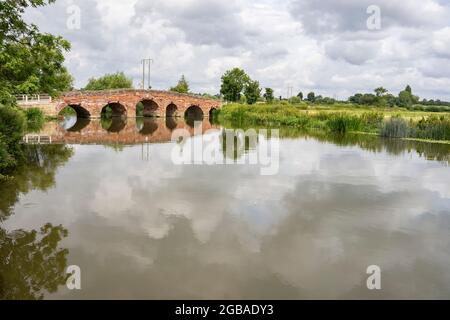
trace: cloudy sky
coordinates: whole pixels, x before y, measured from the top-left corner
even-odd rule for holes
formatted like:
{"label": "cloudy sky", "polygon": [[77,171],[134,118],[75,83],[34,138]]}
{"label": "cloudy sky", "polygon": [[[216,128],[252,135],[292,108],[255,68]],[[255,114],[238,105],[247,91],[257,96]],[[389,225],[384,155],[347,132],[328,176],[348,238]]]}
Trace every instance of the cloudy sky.
{"label": "cloudy sky", "polygon": [[[415,93],[424,98],[437,98],[450,100],[450,0],[406,0],[402,1],[382,0],[256,0],[57,0],[57,4],[37,9],[28,9],[25,19],[36,24],[44,31],[62,35],[72,43],[72,50],[67,55],[67,66],[76,79],[76,87],[83,87],[89,78],[121,70],[134,79],[134,86],[140,87],[142,75],[141,58],[154,58],[152,69],[152,87],[164,90],[176,83],[181,74],[185,74],[194,92],[217,93],[220,87],[220,77],[226,70],[236,66],[244,68],[251,77],[260,81],[262,87],[273,87],[278,95],[287,96],[287,87],[292,87],[294,93],[311,91],[343,99],[357,91],[366,92],[382,85],[395,94],[410,83]],[[381,14],[381,29],[368,28],[367,21],[372,21],[373,13],[366,13],[370,5],[379,6]],[[80,29],[73,23],[78,8],[80,13]]]}

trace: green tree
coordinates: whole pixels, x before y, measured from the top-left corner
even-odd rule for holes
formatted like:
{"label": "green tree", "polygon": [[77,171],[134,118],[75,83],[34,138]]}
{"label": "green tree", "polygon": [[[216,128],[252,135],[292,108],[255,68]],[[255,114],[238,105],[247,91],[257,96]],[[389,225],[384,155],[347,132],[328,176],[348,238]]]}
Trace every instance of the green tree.
{"label": "green tree", "polygon": [[297,97],[301,100],[303,100],[303,96],[304,97],[302,92],[299,92],[297,95]]}
{"label": "green tree", "polygon": [[408,107],[412,106],[413,102],[412,95],[409,91],[405,90],[399,93],[398,101],[398,105],[401,107]]}
{"label": "green tree", "polygon": [[132,79],[127,77],[123,72],[117,72],[113,74],[107,74],[97,79],[95,78],[91,78],[86,86],[83,90],[96,90],[119,89],[126,89],[133,88],[133,84]]}
{"label": "green tree", "polygon": [[64,52],[70,50],[70,43],[59,36],[55,36],[47,33],[41,33],[35,25],[26,23],[22,16],[26,8],[31,7],[43,6],[54,2],[54,0],[2,0],[0,6],[0,103],[11,104],[14,100],[12,95],[23,93],[31,94],[36,93],[47,93],[55,97],[61,91],[71,89],[73,80],[64,65]]}
{"label": "green tree", "polygon": [[398,106],[403,107],[407,107],[405,108],[411,107],[411,106],[419,101],[419,97],[413,95],[411,87],[408,84],[405,89],[399,93],[398,100]]}
{"label": "green tree", "polygon": [[316,100],[315,93],[313,92],[309,92],[307,96],[307,100],[310,102],[314,102]]}
{"label": "green tree", "polygon": [[170,88],[170,91],[181,93],[188,93],[189,91],[189,85],[183,74],[178,82],[178,84],[174,87]]}
{"label": "green tree", "polygon": [[238,102],[240,100],[241,94],[244,89],[249,82],[251,78],[246,74],[244,70],[237,68],[235,68],[227,71],[221,78],[222,82],[220,92],[224,97],[226,101]]}
{"label": "green tree", "polygon": [[271,88],[265,88],[265,92],[263,96],[267,103],[272,103],[274,100],[274,90]]}
{"label": "green tree", "polygon": [[258,81],[256,81],[250,80],[246,85],[244,91],[245,96],[248,104],[253,104],[257,102],[261,95],[261,89]]}
{"label": "green tree", "polygon": [[374,92],[375,92],[377,97],[380,97],[384,95],[389,91],[383,87],[379,87],[375,89],[374,88]]}

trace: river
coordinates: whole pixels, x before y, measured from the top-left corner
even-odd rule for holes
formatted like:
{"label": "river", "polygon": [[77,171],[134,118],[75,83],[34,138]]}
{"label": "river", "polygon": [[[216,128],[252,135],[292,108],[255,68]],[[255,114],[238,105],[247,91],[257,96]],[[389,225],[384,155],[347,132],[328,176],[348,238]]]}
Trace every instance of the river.
{"label": "river", "polygon": [[[450,145],[385,139],[364,135],[330,136],[319,133],[308,134],[281,127],[275,174],[261,175],[261,165],[238,161],[258,152],[262,137],[254,143],[241,143],[241,148],[230,154],[218,139],[211,141],[229,163],[199,164],[180,164],[173,161],[174,149],[181,144],[172,140],[173,132],[180,129],[193,136],[185,139],[186,145],[207,135],[223,136],[224,126],[204,120],[202,134],[195,136],[193,124],[173,119],[130,119],[108,122],[69,119],[62,123],[48,123],[40,134],[26,137],[28,162],[19,169],[14,180],[0,185],[0,249],[3,260],[0,264],[0,298],[88,299],[343,299],[362,298],[409,299],[450,298]],[[70,290],[65,284],[67,266],[77,265],[81,273],[81,290]],[[369,290],[367,267],[377,265],[381,272],[381,290]]]}

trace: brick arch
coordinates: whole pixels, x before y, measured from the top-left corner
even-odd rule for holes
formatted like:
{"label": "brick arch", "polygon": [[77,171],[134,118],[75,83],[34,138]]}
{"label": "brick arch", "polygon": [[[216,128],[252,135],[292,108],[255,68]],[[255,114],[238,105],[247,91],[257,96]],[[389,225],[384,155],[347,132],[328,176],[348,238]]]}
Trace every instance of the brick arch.
{"label": "brick arch", "polygon": [[88,108],[84,107],[81,103],[79,104],[61,104],[57,110],[58,116],[61,112],[61,111],[67,107],[69,107],[73,109],[76,112],[77,118],[89,118],[91,117],[91,113],[89,112]]}
{"label": "brick arch", "polygon": [[190,118],[196,119],[197,117],[198,119],[204,117],[204,112],[200,106],[198,105],[191,105],[185,110],[184,115],[185,117]]}
{"label": "brick arch", "polygon": [[166,110],[165,115],[167,117],[179,117],[180,115],[178,106],[175,103],[171,102],[166,106]]}
{"label": "brick arch", "polygon": [[152,98],[148,98],[146,97],[142,99],[137,103],[142,103],[144,107],[143,112],[143,116],[146,117],[161,117],[162,112],[159,104]]}
{"label": "brick arch", "polygon": [[209,118],[212,118],[213,117],[213,113],[217,110],[219,109],[216,107],[211,107],[209,110],[208,114]]}
{"label": "brick arch", "polygon": [[112,110],[112,115],[115,116],[127,116],[127,109],[124,103],[122,103],[119,101],[112,101],[110,102],[109,102],[102,107],[100,111],[100,115],[104,112],[105,112],[107,107],[110,107]]}

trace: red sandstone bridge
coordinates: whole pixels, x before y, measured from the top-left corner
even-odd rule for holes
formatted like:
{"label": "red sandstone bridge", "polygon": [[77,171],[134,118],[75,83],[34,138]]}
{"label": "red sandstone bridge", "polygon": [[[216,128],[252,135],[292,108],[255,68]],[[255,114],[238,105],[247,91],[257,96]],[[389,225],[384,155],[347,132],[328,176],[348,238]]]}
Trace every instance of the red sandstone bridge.
{"label": "red sandstone bridge", "polygon": [[200,96],[163,91],[125,89],[127,90],[80,91],[76,91],[65,93],[57,99],[53,100],[47,96],[43,98],[39,96],[35,96],[31,98],[27,96],[19,96],[19,105],[25,108],[34,107],[42,109],[47,116],[56,116],[66,107],[72,107],[76,112],[78,117],[89,118],[99,118],[104,111],[109,107],[112,111],[113,115],[121,115],[135,118],[137,105],[142,102],[143,108],[143,115],[151,117],[181,117],[179,116],[209,117],[214,109],[218,109],[222,106],[222,102],[218,100],[208,99]]}

